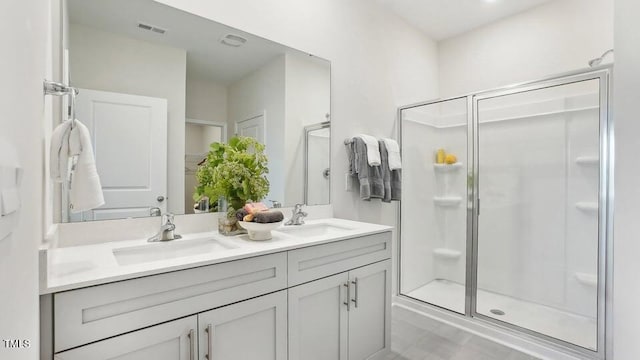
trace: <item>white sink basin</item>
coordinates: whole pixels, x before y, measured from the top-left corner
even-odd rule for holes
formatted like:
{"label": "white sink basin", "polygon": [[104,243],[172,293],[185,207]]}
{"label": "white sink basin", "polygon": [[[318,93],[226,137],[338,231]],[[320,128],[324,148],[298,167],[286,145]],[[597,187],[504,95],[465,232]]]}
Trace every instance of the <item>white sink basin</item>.
{"label": "white sink basin", "polygon": [[213,239],[194,239],[192,240],[178,240],[163,242],[158,242],[137,246],[117,248],[113,250],[114,256],[119,265],[130,265],[172,259],[191,256],[207,253],[223,251],[233,249],[238,247],[229,244],[225,244]]}
{"label": "white sink basin", "polygon": [[354,229],[352,228],[340,226],[328,223],[315,223],[317,224],[294,225],[281,227],[273,231],[275,231],[291,235],[307,237],[327,236],[328,235],[339,235],[346,232]]}

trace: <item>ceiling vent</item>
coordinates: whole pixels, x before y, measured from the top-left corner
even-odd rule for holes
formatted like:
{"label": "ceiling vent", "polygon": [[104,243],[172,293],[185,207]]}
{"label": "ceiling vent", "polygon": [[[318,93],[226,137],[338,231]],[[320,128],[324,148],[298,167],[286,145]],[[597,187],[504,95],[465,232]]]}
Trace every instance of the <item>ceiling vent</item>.
{"label": "ceiling vent", "polygon": [[247,39],[237,35],[231,34],[227,34],[220,39],[220,42],[225,45],[233,47],[239,47],[246,43]]}
{"label": "ceiling vent", "polygon": [[167,30],[156,26],[140,22],[138,24],[138,28],[148,31],[151,31],[158,34],[165,34]]}

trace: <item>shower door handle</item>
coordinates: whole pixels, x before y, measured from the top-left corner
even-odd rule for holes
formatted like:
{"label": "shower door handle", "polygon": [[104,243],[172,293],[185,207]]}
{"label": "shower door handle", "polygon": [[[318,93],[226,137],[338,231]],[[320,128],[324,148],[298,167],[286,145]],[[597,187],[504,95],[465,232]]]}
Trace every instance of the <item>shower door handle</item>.
{"label": "shower door handle", "polygon": [[479,217],[480,213],[480,198],[478,198],[477,203],[477,214]]}

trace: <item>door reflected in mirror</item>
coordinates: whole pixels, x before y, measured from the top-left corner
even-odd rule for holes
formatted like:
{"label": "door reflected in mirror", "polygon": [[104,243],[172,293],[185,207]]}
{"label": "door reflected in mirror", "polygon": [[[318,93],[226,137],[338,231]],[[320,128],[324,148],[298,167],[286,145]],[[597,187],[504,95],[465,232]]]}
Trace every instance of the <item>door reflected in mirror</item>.
{"label": "door reflected in mirror", "polygon": [[77,99],[77,118],[90,128],[98,172],[102,181],[105,203],[103,207],[80,213],[68,211],[66,188],[62,186],[56,198],[59,221],[86,221],[151,216],[167,212],[178,214],[194,213],[194,192],[198,184],[195,174],[213,142],[225,142],[234,135],[253,137],[265,145],[268,160],[270,189],[264,200],[272,200],[288,206],[298,203],[329,204],[330,82],[330,63],[317,57],[209,20],[148,0],[115,1],[107,0],[68,0],[60,20],[64,33],[62,42],[71,85],[80,89]]}

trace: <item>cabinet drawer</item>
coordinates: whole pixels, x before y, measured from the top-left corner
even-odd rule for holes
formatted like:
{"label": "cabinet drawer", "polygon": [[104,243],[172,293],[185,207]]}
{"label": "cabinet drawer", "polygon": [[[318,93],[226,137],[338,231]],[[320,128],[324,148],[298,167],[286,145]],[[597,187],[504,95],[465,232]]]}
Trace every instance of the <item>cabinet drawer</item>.
{"label": "cabinet drawer", "polygon": [[346,240],[290,251],[288,257],[288,283],[290,287],[320,278],[328,276],[386,259],[391,258],[391,231],[377,234]]}
{"label": "cabinet drawer", "polygon": [[130,280],[54,294],[54,347],[57,352],[94,341],[221,306],[263,294],[283,289],[287,287],[286,272],[286,252],[269,255]]}

